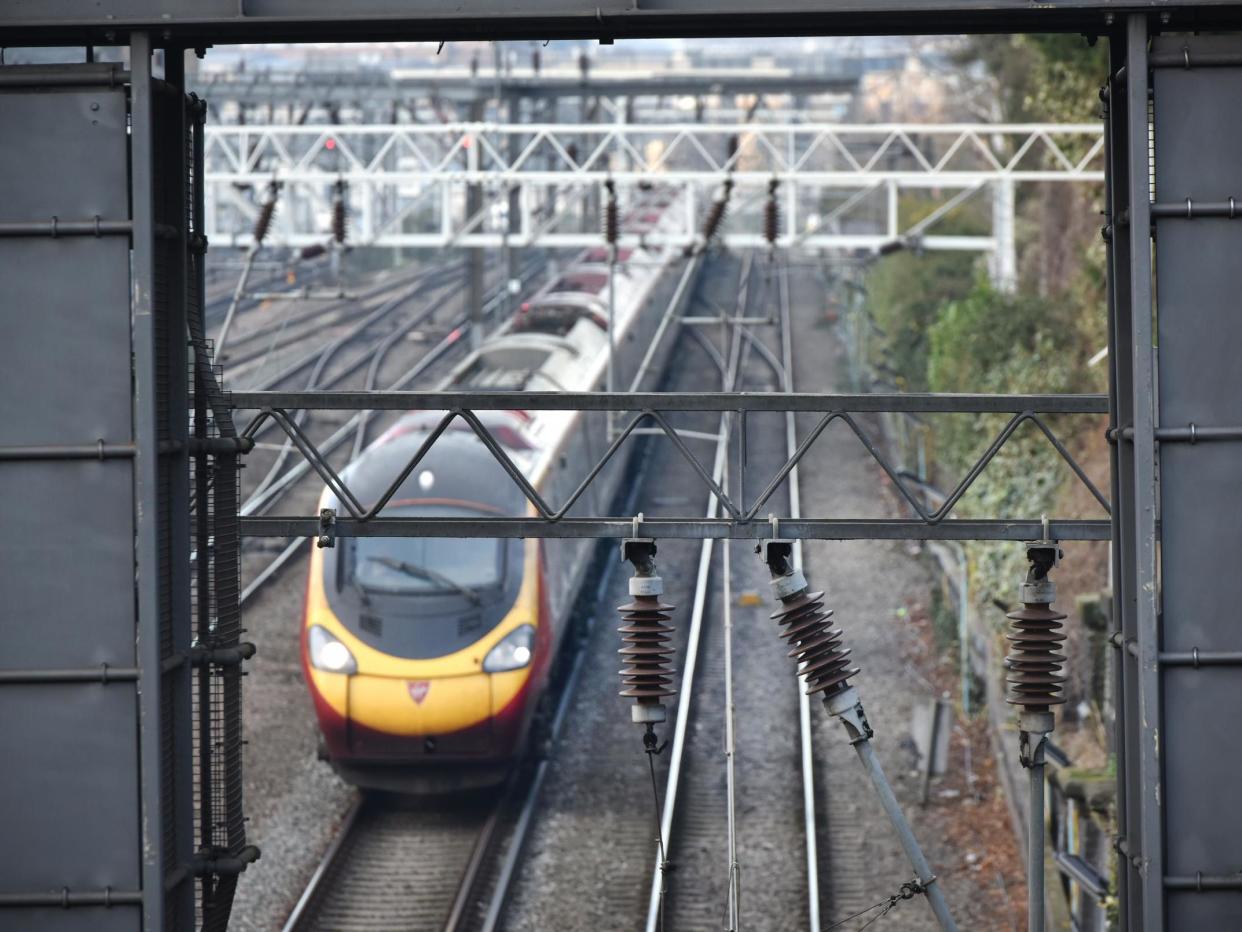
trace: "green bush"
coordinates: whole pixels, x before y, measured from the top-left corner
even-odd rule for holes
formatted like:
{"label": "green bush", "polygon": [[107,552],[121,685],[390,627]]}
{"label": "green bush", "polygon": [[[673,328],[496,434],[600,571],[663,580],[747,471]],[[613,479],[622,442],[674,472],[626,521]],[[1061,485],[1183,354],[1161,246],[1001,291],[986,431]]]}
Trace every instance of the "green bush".
{"label": "green bush", "polygon": [[[887,256],[874,264],[866,275],[867,308],[876,329],[870,344],[868,362],[872,370],[891,380],[897,389],[905,391],[927,391],[928,332],[945,303],[961,296],[970,289],[980,258],[968,252],[941,251],[924,253],[905,251]],[[971,202],[940,220],[928,231],[943,235],[987,235],[991,225],[982,205]],[[905,228],[920,221],[936,208],[938,200],[906,192],[899,202],[900,223]]]}
{"label": "green bush", "polygon": [[[1081,330],[1083,316],[1075,301],[999,292],[981,279],[966,297],[946,303],[929,331],[928,382],[931,391],[1037,394],[1075,393],[1095,389],[1096,373],[1085,365],[1093,349]],[[1058,494],[1070,470],[1036,425],[1027,422],[1016,431],[954,511],[960,517],[1033,517],[1054,512]],[[934,457],[939,486],[953,489],[1010,418],[1009,414],[975,416],[946,416],[936,424]],[[975,591],[983,598],[1014,602],[1013,590],[1023,571],[1023,557],[1018,547],[977,545],[971,548]],[[1050,427],[1061,437],[1066,425],[1050,418]]]}

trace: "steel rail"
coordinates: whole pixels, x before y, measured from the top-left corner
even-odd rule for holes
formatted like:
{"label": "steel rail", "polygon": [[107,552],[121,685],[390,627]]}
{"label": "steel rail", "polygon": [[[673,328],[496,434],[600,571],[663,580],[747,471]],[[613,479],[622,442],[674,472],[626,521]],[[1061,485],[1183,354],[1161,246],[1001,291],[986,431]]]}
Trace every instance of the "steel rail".
{"label": "steel rail", "polygon": [[[663,844],[656,849],[645,927],[646,932],[657,932],[661,924],[663,902],[665,895],[663,852],[670,851],[673,825],[692,705],[693,693],[714,544],[714,538],[702,537],[687,642],[685,664],[678,688],[680,692],[665,786],[659,831]],[[712,477],[717,486],[724,476],[728,455],[729,429],[729,413],[722,410],[719,420]],[[722,380],[726,389],[732,389],[736,384],[740,363],[742,344],[739,328],[734,328],[727,370],[722,370]],[[714,520],[720,508],[720,499],[710,492],[705,510],[707,520]],[[744,308],[752,265],[748,262],[738,298],[738,309]],[[630,536],[643,536],[636,526]]]}
{"label": "steel rail", "polygon": [[[540,757],[530,778],[513,832],[510,836],[495,888],[490,899],[481,927],[481,932],[494,932],[499,925],[508,901],[508,896],[532,826],[534,814],[550,764],[550,758],[546,755]],[[549,732],[549,744],[553,745],[559,740],[584,668],[587,651],[584,645],[580,645],[576,653],[568,676],[562,690]],[[609,561],[601,577],[594,602],[598,604],[612,574],[615,561]]]}
{"label": "steel rail", "polygon": [[[814,785],[813,729],[809,696],[801,686],[801,680],[795,677],[795,690],[798,697],[800,762],[803,791],[805,854],[807,877],[808,932],[820,932],[821,925],[816,807]],[[782,387],[785,392],[793,392],[794,379],[791,319],[789,296],[788,267],[781,264],[778,281],[781,349]],[[788,475],[789,516],[795,520],[801,519],[800,486],[798,469],[796,465]],[[797,448],[796,414],[785,412],[785,443],[787,456],[792,457]],[[803,563],[802,541],[796,538],[793,550],[795,571],[801,571]]]}
{"label": "steel rail", "polygon": [[[434,289],[443,287],[446,283],[442,281],[440,272],[425,272],[418,275],[388,282],[383,286],[372,289],[349,300],[331,304],[330,308],[338,310],[351,304],[358,305],[358,309],[345,314],[336,322],[341,323],[352,322],[370,315],[375,308],[387,302],[393,294],[405,294],[410,298],[416,297],[423,289]],[[324,349],[321,345],[309,351],[249,390],[269,390],[314,364]],[[277,343],[274,336],[272,343],[261,353],[256,353],[247,358],[246,363],[258,359],[265,360],[278,345],[283,349],[313,335],[313,331],[308,333],[298,333]],[[236,377],[240,371],[248,371],[255,367],[239,365],[235,359],[229,369],[229,377]],[[305,315],[299,320],[313,320],[323,312],[320,308]],[[444,274],[451,274],[453,270],[445,270]],[[278,326],[275,335],[280,336]]]}
{"label": "steel rail", "polygon": [[[365,315],[364,319],[328,346],[316,349],[269,380],[268,385],[274,384],[316,361],[316,366],[311,377],[312,381],[318,378],[328,359],[343,347],[361,335],[370,324],[381,319],[418,293],[424,287],[437,287],[430,282],[430,276],[418,276],[409,288]],[[287,437],[279,449],[276,462],[259,483],[256,489],[251,491],[249,501],[262,492],[275,481],[275,477],[287,454],[291,442]],[[342,371],[333,376],[330,384],[337,384],[367,361],[368,355],[365,351],[359,358],[354,360]],[[253,425],[248,437],[253,441],[263,434],[269,425]],[[434,312],[435,308],[429,305],[423,314],[424,318]],[[372,349],[382,346],[389,335],[385,335]],[[385,290],[393,290],[390,288],[373,290],[372,295],[383,294]],[[197,553],[191,553],[191,561],[197,560]]]}
{"label": "steel rail", "polygon": [[[266,487],[255,491],[242,507],[241,514],[245,516],[262,513],[275,502],[292,483],[308,473],[312,468],[311,461],[303,459]],[[394,382],[395,386],[409,384],[458,344],[470,325],[467,318],[462,317],[452,322],[450,333],[432,348]],[[333,452],[353,434],[365,427],[379,413],[371,409],[358,412],[337,429],[318,449],[323,456]]]}
{"label": "steel rail", "polygon": [[[452,276],[464,272],[464,266],[454,265],[449,267],[429,270],[424,269],[411,276],[395,277],[379,286],[366,289],[345,300],[330,299],[323,306],[301,313],[295,320],[281,319],[234,338],[234,349],[228,354],[227,365],[232,377],[253,368],[245,364],[268,357],[278,346],[282,349],[307,339],[323,328],[347,324],[367,314],[374,299],[399,288],[420,285],[435,289],[446,286],[451,282]],[[258,347],[238,353],[237,347],[272,336],[274,340],[266,347]],[[297,294],[285,296],[291,300],[322,300]],[[319,320],[333,314],[338,316],[325,320]],[[279,343],[274,342],[276,337],[282,337]]]}
{"label": "steel rail", "polygon": [[366,804],[366,797],[359,793],[346,812],[341,824],[282,928],[283,932],[294,932],[310,916],[313,902],[327,877],[329,876],[345,842],[351,833],[361,811]]}
{"label": "steel rail", "polygon": [[509,807],[516,790],[518,778],[516,773],[509,777],[475,842],[459,883],[443,927],[444,932],[453,932],[467,925],[466,917],[477,883],[495,842],[500,816]]}
{"label": "steel rail", "polygon": [[[731,543],[726,540],[721,547],[721,580],[723,615],[725,693],[725,750],[727,830],[727,866],[728,886],[727,913],[731,932],[740,931],[740,865],[737,853],[735,718],[733,683],[733,633]],[[726,456],[723,482],[730,481]]]}
{"label": "steel rail", "polygon": [[[313,927],[332,883],[348,866],[354,834],[363,830],[361,817],[369,808],[382,805],[374,798],[359,794],[347,812],[341,824],[282,928],[283,932],[296,932]],[[507,801],[511,798],[515,778],[511,778],[487,811],[487,816],[476,835],[446,911],[443,929],[452,932],[464,926],[471,896],[496,837],[496,830]],[[402,872],[412,866],[402,863]]]}

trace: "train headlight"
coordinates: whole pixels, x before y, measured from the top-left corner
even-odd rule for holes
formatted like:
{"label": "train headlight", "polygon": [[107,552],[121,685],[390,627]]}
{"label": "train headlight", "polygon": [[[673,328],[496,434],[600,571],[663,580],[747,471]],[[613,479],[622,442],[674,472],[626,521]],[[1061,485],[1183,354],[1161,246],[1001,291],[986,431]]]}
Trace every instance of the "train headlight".
{"label": "train headlight", "polygon": [[317,625],[312,625],[308,632],[309,657],[312,667],[329,672],[351,674],[357,672],[356,659],[344,644],[325,629]]}
{"label": "train headlight", "polygon": [[535,634],[533,625],[525,624],[515,629],[498,642],[488,653],[483,662],[484,672],[495,673],[519,669],[528,665],[532,659]]}

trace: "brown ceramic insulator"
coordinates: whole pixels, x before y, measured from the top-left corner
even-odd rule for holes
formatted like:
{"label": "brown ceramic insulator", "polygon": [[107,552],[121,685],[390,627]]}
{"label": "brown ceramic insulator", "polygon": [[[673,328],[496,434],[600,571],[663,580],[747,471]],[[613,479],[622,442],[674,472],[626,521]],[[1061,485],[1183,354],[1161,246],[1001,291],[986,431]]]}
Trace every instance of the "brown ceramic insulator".
{"label": "brown ceramic insulator", "polygon": [[261,206],[256,221],[253,233],[254,242],[261,244],[269,233],[276,205],[275,195],[265,199]]}
{"label": "brown ceramic insulator", "polygon": [[713,202],[705,221],[703,233],[704,241],[709,242],[714,238],[724,218],[726,209],[726,201],[722,199]]}
{"label": "brown ceramic insulator", "polygon": [[672,628],[667,624],[674,606],[662,603],[658,596],[637,595],[629,603],[618,607],[622,620],[619,630],[624,645],[619,651],[627,665],[620,672],[624,688],[619,695],[645,703],[657,703],[664,697],[674,695],[671,659],[675,651],[671,643]]}
{"label": "brown ceramic insulator", "polygon": [[779,230],[779,206],[776,199],[775,194],[771,194],[765,204],[763,220],[763,233],[765,241],[771,246],[775,245]]}
{"label": "brown ceramic insulator", "polygon": [[860,669],[851,666],[850,649],[843,646],[843,632],[832,623],[832,612],[823,610],[823,592],[808,592],[804,589],[782,600],[781,609],[769,616],[783,627],[782,636],[792,645],[788,655],[795,660],[806,679],[808,695],[820,692],[827,698],[845,690],[849,686],[848,679],[858,674]]}
{"label": "brown ceramic insulator", "polygon": [[342,191],[338,190],[332,201],[332,216],[331,223],[333,239],[338,244],[343,244],[346,239],[348,221],[345,202]]}
{"label": "brown ceramic insulator", "polygon": [[1065,677],[1061,675],[1061,665],[1067,658],[1057,650],[1065,639],[1061,623],[1067,616],[1054,610],[1046,603],[1024,603],[1022,609],[1008,613],[1006,617],[1012,621],[1012,632],[1006,635],[1013,647],[1007,658],[1009,693],[1007,701],[1031,711],[1046,711],[1049,706],[1065,703],[1062,690]]}
{"label": "brown ceramic insulator", "polygon": [[604,232],[606,242],[613,246],[617,243],[619,234],[619,209],[615,196],[610,196],[605,205]]}

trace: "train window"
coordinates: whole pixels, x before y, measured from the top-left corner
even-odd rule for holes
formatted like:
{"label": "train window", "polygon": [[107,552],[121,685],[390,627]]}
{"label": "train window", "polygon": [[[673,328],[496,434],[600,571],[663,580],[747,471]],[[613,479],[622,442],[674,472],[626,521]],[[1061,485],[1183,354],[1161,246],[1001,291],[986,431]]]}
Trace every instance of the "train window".
{"label": "train window", "polygon": [[407,595],[428,594],[445,595],[456,594],[472,604],[482,599],[479,591],[499,586],[503,578],[503,550],[496,539],[406,538],[359,538],[353,549],[352,569],[355,582],[366,591]]}
{"label": "train window", "polygon": [[512,330],[519,333],[528,332],[543,333],[558,336],[566,336],[580,319],[586,319],[602,329],[606,329],[606,321],[597,313],[587,308],[568,305],[547,304],[530,307],[519,314],[513,321]]}
{"label": "train window", "polygon": [[551,291],[576,292],[585,292],[598,294],[607,286],[607,274],[602,272],[581,272],[573,274],[569,274],[561,278],[551,287]]}

